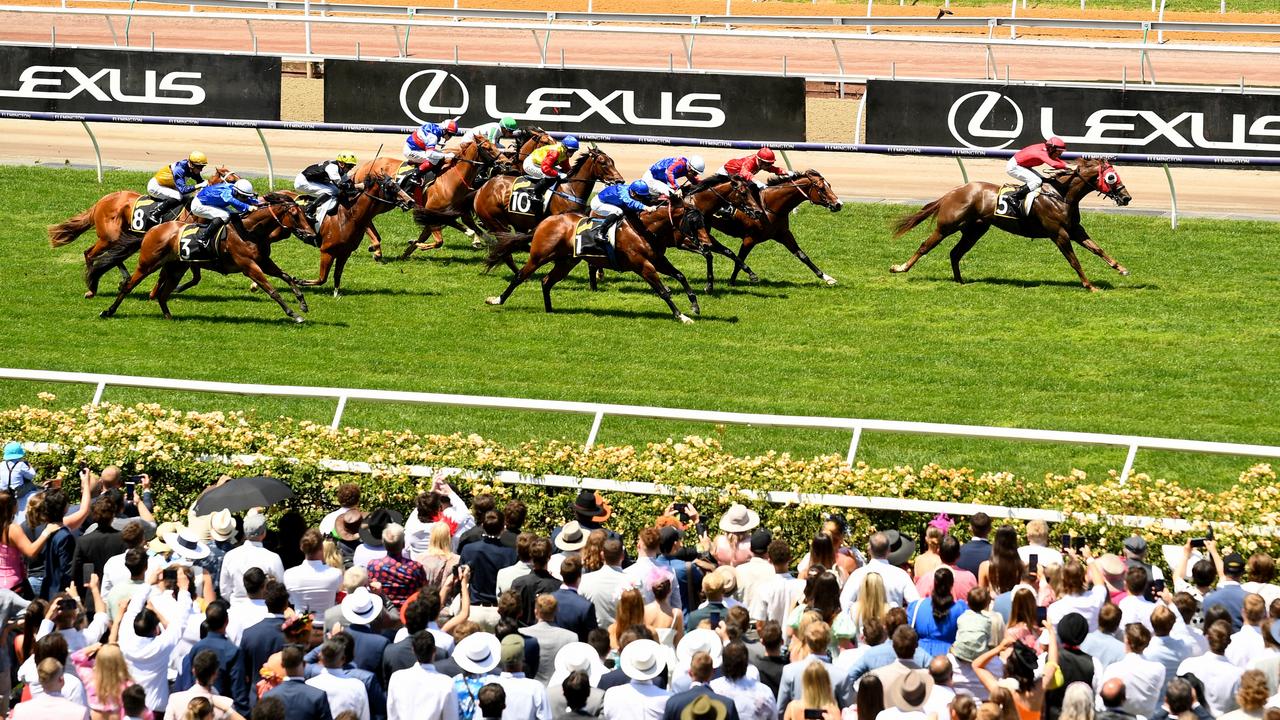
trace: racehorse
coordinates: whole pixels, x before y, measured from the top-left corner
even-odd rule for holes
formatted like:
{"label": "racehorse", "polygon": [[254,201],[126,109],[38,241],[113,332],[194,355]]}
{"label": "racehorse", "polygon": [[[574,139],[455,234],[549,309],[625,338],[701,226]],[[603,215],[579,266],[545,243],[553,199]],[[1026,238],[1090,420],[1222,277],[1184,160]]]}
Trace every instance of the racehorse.
{"label": "racehorse", "polygon": [[396,182],[394,178],[386,174],[375,171],[364,175],[364,187],[347,208],[340,203],[335,213],[323,221],[317,234],[320,253],[319,277],[315,280],[303,280],[298,283],[304,286],[319,286],[327,282],[331,266],[334,272],[334,298],[339,297],[343,270],[352,253],[358,248],[375,215],[397,207],[408,209],[413,206],[413,200]]}
{"label": "racehorse", "polygon": [[935,229],[905,264],[891,266],[892,273],[905,273],[944,238],[960,230],[961,238],[951,251],[950,256],[955,282],[962,283],[959,265],[961,260],[991,226],[1025,237],[1051,239],[1078,275],[1083,286],[1090,291],[1098,291],[1086,277],[1071,245],[1073,241],[1095,254],[1123,276],[1130,272],[1110,257],[1090,237],[1081,224],[1079,204],[1083,198],[1095,191],[1111,199],[1119,206],[1127,206],[1132,200],[1110,160],[1079,158],[1072,170],[1059,172],[1045,181],[1058,191],[1059,198],[1043,193],[1037,195],[1028,218],[1009,218],[997,215],[1000,185],[975,181],[956,188],[895,224],[894,237],[900,237],[930,217],[936,217]]}
{"label": "racehorse", "polygon": [[[777,240],[819,278],[829,285],[835,285],[837,280],[819,269],[799,246],[789,224],[791,211],[806,201],[838,213],[843,206],[831,186],[817,170],[810,170],[771,178],[759,193],[763,214],[761,218],[753,218],[738,209],[731,215],[716,214],[710,218],[711,227],[732,237],[742,238],[742,242],[729,283],[735,284],[739,271],[745,271],[752,282],[758,282],[759,278],[745,262],[753,247],[770,240]],[[713,269],[708,256],[708,289],[713,285]],[[712,176],[708,181],[723,179],[723,176]]]}
{"label": "racehorse", "polygon": [[554,267],[541,279],[545,312],[552,312],[551,289],[584,259],[592,268],[607,267],[634,272],[642,276],[668,305],[675,319],[688,325],[694,321],[679,310],[672,300],[670,291],[659,277],[659,273],[675,277],[684,287],[695,315],[701,314],[697,299],[684,276],[665,256],[666,249],[681,243],[695,242],[706,248],[710,241],[702,214],[692,204],[668,204],[638,216],[651,240],[646,240],[625,221],[617,226],[613,264],[608,257],[575,257],[574,238],[576,226],[585,216],[578,213],[557,214],[542,220],[533,233],[498,233],[500,244],[491,251],[486,264],[490,269],[505,260],[510,263],[510,250],[503,247],[530,244],[530,257],[500,296],[485,298],[488,305],[504,304],[513,291],[543,265],[554,261]]}
{"label": "racehorse", "polygon": [[555,143],[555,139],[539,127],[531,126],[522,130],[525,138],[520,144],[515,153],[515,161],[513,165],[518,172],[525,159],[537,148]]}
{"label": "racehorse", "polygon": [[[483,185],[475,195],[474,211],[483,226],[492,233],[504,232],[513,229],[530,233],[543,217],[568,212],[580,212],[586,209],[596,181],[614,185],[624,181],[610,156],[593,145],[574,161],[565,177],[553,191],[544,214],[541,208],[532,208],[529,214],[513,213],[509,211],[512,184],[518,178],[507,176],[495,177]],[[515,271],[514,262],[508,265]]]}
{"label": "racehorse", "polygon": [[[263,197],[264,205],[246,214],[241,220],[249,237],[241,237],[233,225],[228,224],[218,260],[205,266],[222,274],[242,272],[275,300],[290,318],[299,323],[304,321],[285,302],[268,280],[267,276],[280,278],[289,285],[303,312],[309,309],[296,280],[282,271],[270,257],[271,244],[293,233],[306,242],[314,233],[311,223],[302,207],[291,197],[282,193],[269,193]],[[121,287],[112,305],[100,314],[103,319],[112,317],[129,292],[148,276],[158,270],[162,273],[154,295],[166,319],[172,319],[167,302],[187,268],[193,264],[179,260],[180,232],[185,224],[173,220],[151,228],[143,237],[137,266],[131,276]]]}
{"label": "racehorse", "polygon": [[[71,243],[91,227],[95,229],[98,240],[84,253],[85,267],[84,279],[87,289],[84,298],[91,298],[96,295],[100,279],[112,267],[117,268],[124,283],[131,277],[123,262],[139,250],[144,232],[133,231],[131,214],[135,200],[143,196],[139,193],[125,190],[107,194],[85,211],[47,229],[51,247],[57,248]],[[216,167],[207,184],[234,182],[240,177],[225,167]],[[199,270],[194,268],[196,283],[199,279]]]}

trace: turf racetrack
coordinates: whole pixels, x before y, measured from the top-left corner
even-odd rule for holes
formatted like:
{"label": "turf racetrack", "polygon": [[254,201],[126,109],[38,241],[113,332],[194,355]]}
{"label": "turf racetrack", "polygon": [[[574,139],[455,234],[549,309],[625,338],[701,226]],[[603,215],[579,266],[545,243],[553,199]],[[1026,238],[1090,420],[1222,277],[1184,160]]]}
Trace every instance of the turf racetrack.
{"label": "turf racetrack", "polygon": [[[887,225],[908,208],[852,204],[837,215],[807,205],[792,220],[803,248],[841,284],[826,287],[777,244],[765,244],[749,257],[763,281],[702,296],[703,315],[694,326],[678,325],[639,277],[609,273],[602,292],[590,293],[581,267],[555,289],[556,314],[545,315],[537,282],[519,288],[504,308],[482,304],[508,283],[505,269],[482,275],[481,254],[454,233],[443,250],[380,266],[362,249],[348,266],[341,300],[311,288],[309,322],[295,327],[264,294],[247,292],[247,278],[206,273],[204,283],[170,302],[177,320],[166,322],[145,295],[155,281],[147,280],[112,320],[100,320],[118,276],[105,275],[98,299],[83,300],[82,256],[90,237],[51,251],[44,228],[86,208],[108,190],[143,187],[147,174],[112,172],[103,186],[87,171],[2,167],[1,311],[7,321],[5,366],[252,382],[417,390],[744,411],[948,422],[1280,444],[1280,364],[1276,301],[1280,294],[1280,225],[1188,219],[1173,233],[1166,219],[1113,214],[1087,214],[1086,225],[1104,248],[1133,273],[1121,278],[1091,254],[1080,256],[1087,275],[1104,291],[1090,295],[1051,243],[990,232],[965,259],[966,286],[951,282],[947,241],[906,276],[890,275],[888,265],[905,260],[928,231],[922,228],[893,241]],[[858,458],[874,465],[937,463],[1020,472],[1034,478],[1079,467],[1094,475],[1123,464],[1124,450],[865,434]],[[586,439],[590,417],[351,403],[343,423],[360,427],[408,427],[421,432],[475,432],[505,442],[551,437]],[[598,441],[620,445],[696,433],[721,437],[729,450],[747,455],[773,449],[808,455],[847,450],[846,433],[759,429],[606,418]],[[237,408],[329,421],[333,403],[107,389],[107,401],[150,400],[187,409]],[[1211,488],[1227,487],[1251,459],[1141,452],[1136,469]],[[93,387],[0,383],[0,404],[34,403],[40,389],[58,393],[58,405],[88,402]],[[274,256],[288,273],[313,278],[318,251],[291,239],[276,245]],[[397,212],[379,220],[390,256],[417,232],[408,216]],[[699,286],[704,273],[700,256],[676,252],[674,260]]]}

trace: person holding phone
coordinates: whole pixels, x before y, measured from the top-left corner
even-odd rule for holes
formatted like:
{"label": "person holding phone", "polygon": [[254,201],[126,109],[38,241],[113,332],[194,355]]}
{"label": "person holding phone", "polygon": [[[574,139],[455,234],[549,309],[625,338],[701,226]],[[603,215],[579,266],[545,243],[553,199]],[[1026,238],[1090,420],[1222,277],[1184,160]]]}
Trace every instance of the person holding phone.
{"label": "person holding phone", "polygon": [[784,710],[783,720],[840,720],[841,714],[833,690],[830,675],[823,663],[814,662],[807,665],[801,675],[800,698],[789,701]]}

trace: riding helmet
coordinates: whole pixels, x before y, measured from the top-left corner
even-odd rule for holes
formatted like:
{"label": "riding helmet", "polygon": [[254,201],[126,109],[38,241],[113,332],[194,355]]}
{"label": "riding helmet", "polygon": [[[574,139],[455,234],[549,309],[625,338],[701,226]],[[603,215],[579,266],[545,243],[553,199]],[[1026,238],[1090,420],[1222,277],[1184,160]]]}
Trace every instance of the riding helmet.
{"label": "riding helmet", "polygon": [[349,165],[353,165],[357,164],[357,158],[355,154],[349,151],[340,152],[336,157],[336,161],[339,163]]}
{"label": "riding helmet", "polygon": [[237,193],[244,196],[252,197],[255,193],[254,189],[250,181],[246,179],[240,179],[235,182],[232,189]]}
{"label": "riding helmet", "polygon": [[561,142],[566,149],[573,151],[579,150],[579,140],[574,136],[568,135],[563,138]]}
{"label": "riding helmet", "polygon": [[756,154],[757,159],[766,162],[771,163],[775,161],[776,157],[773,151],[767,147],[761,147]]}
{"label": "riding helmet", "polygon": [[650,193],[650,186],[643,180],[635,180],[629,186],[629,191],[633,196],[640,197],[647,197]]}
{"label": "riding helmet", "polygon": [[508,116],[501,119],[500,124],[503,128],[510,131],[514,131],[518,129],[518,122],[512,117]]}
{"label": "riding helmet", "polygon": [[208,163],[207,157],[203,152],[197,151],[192,151],[189,155],[188,162],[193,165],[198,165],[202,166]]}
{"label": "riding helmet", "polygon": [[705,160],[699,155],[693,155],[688,158],[688,166],[696,173],[700,174],[705,172]]}

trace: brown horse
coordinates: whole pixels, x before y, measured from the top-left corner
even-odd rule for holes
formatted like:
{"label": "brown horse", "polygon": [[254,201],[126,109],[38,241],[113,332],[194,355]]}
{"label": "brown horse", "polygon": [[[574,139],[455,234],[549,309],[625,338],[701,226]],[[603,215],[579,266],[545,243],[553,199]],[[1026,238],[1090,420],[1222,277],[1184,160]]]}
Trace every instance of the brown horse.
{"label": "brown horse", "polygon": [[343,270],[352,253],[357,249],[372,224],[373,216],[396,207],[407,210],[413,206],[413,199],[388,175],[375,171],[365,174],[361,183],[363,187],[347,208],[340,203],[334,215],[328,217],[319,229],[320,268],[318,279],[299,281],[302,286],[319,286],[327,282],[331,267],[334,272],[334,298],[340,297],[340,286]]}
{"label": "brown horse", "polygon": [[[303,320],[284,301],[268,280],[267,276],[280,278],[289,285],[303,312],[309,309],[295,279],[283,272],[270,257],[271,244],[293,233],[305,241],[314,234],[311,223],[302,207],[290,196],[280,193],[270,193],[263,197],[264,205],[246,214],[241,221],[249,236],[241,237],[232,225],[228,225],[218,260],[204,267],[223,274],[242,272],[275,300],[289,317],[300,324]],[[138,264],[132,275],[121,287],[112,305],[100,314],[103,319],[112,317],[130,291],[149,275],[159,270],[161,275],[154,297],[162,310],[165,319],[172,319],[167,302],[187,268],[192,264],[179,260],[180,232],[186,224],[174,221],[161,224],[147,231],[142,240]]]}
{"label": "brown horse", "polygon": [[512,228],[530,233],[539,223],[542,218],[567,212],[585,212],[596,182],[616,184],[624,181],[611,157],[593,145],[575,160],[566,176],[553,191],[545,213],[539,208],[531,214],[512,213],[508,211],[512,184],[518,178],[507,176],[498,176],[485,183],[475,195],[474,210],[484,228],[492,233],[505,232]]}
{"label": "brown horse", "polygon": [[1106,254],[1090,237],[1081,224],[1079,204],[1084,197],[1096,191],[1111,199],[1119,206],[1127,206],[1132,199],[1109,160],[1079,158],[1071,171],[1061,171],[1045,182],[1058,191],[1058,198],[1042,193],[1036,197],[1029,218],[1007,218],[996,215],[1000,185],[975,181],[956,188],[895,224],[894,238],[899,237],[930,217],[937,216],[934,230],[906,263],[890,267],[893,273],[906,272],[944,238],[959,230],[962,238],[951,251],[950,256],[955,282],[962,283],[959,262],[989,228],[994,226],[1013,234],[1033,238],[1050,238],[1078,274],[1083,287],[1091,291],[1097,290],[1085,276],[1071,245],[1073,241],[1101,258],[1122,275],[1130,272]]}
{"label": "brown horse", "polygon": [[[47,228],[51,247],[57,248],[71,243],[91,227],[95,229],[98,240],[84,253],[85,265],[84,279],[87,289],[85,299],[96,296],[100,278],[113,267],[117,268],[124,283],[131,277],[123,262],[139,250],[144,232],[133,231],[131,214],[135,202],[143,195],[132,191],[117,191],[104,196],[88,209],[58,224]],[[234,182],[240,177],[225,167],[216,167],[207,184]],[[195,269],[196,278],[193,282],[198,282],[198,269]]]}
{"label": "brown horse", "polygon": [[[711,228],[743,240],[736,259],[729,283],[734,284],[740,271],[745,271],[752,282],[758,282],[759,278],[746,263],[746,259],[754,247],[770,240],[777,240],[819,278],[829,285],[835,285],[836,279],[822,271],[799,246],[789,224],[791,212],[806,200],[834,212],[839,212],[843,206],[833,188],[817,170],[810,170],[771,178],[759,193],[763,214],[756,219],[737,208],[732,215],[717,214],[710,217]],[[708,288],[713,284],[713,268],[708,261]],[[724,176],[712,176],[708,181],[722,180]]]}
{"label": "brown horse", "polygon": [[626,221],[617,226],[614,261],[611,265],[607,257],[575,257],[574,246],[575,228],[584,215],[576,213],[558,214],[543,220],[532,233],[499,233],[500,245],[494,248],[486,262],[490,269],[511,255],[502,253],[502,246],[530,244],[530,257],[500,296],[486,298],[486,304],[503,305],[515,289],[543,265],[554,261],[554,267],[541,279],[545,312],[552,312],[551,289],[584,259],[593,267],[607,267],[634,272],[642,276],[667,304],[676,320],[688,324],[694,321],[681,312],[671,299],[671,293],[659,277],[659,273],[674,277],[681,282],[690,300],[693,314],[701,314],[697,299],[684,276],[665,256],[666,249],[682,243],[696,242],[705,247],[710,241],[702,214],[690,203],[663,206],[639,216],[651,240],[646,240]]}

